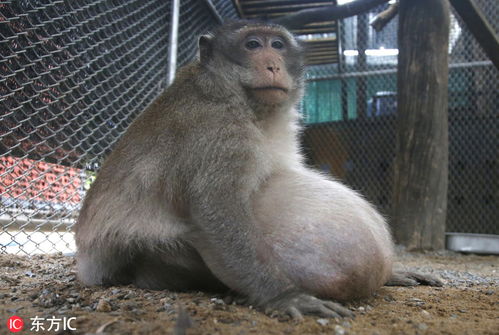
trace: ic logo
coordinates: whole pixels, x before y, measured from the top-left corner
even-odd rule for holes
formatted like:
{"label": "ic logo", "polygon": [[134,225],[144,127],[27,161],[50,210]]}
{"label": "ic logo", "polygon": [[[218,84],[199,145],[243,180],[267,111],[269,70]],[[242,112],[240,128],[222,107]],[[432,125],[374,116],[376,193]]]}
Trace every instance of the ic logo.
{"label": "ic logo", "polygon": [[24,327],[24,323],[23,319],[17,316],[13,316],[8,319],[7,324],[8,329],[12,332],[17,332],[21,331]]}

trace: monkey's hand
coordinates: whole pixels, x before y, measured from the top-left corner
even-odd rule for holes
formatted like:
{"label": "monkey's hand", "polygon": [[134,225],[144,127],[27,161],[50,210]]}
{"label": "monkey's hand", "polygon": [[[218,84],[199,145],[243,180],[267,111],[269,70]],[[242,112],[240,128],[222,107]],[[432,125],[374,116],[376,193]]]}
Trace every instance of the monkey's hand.
{"label": "monkey's hand", "polygon": [[435,286],[440,287],[444,285],[442,281],[434,276],[428,274],[424,274],[416,272],[406,271],[397,271],[399,272],[394,272],[389,280],[384,286],[415,286],[420,285]]}
{"label": "monkey's hand", "polygon": [[281,312],[287,314],[296,320],[303,320],[303,315],[314,315],[322,317],[333,318],[349,317],[353,318],[354,314],[350,310],[335,302],[319,299],[313,296],[303,293],[292,293],[294,294],[279,297],[274,299],[266,304],[264,308],[265,313],[268,314],[273,311]]}

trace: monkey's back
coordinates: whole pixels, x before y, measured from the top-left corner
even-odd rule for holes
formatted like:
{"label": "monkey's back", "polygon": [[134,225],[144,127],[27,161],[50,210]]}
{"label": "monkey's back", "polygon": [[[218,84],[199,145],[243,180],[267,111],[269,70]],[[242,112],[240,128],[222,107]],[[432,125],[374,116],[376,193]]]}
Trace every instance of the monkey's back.
{"label": "monkey's back", "polygon": [[[77,221],[74,227],[78,249],[97,248],[117,240],[121,243],[140,243],[155,236],[140,236],[145,232],[149,235],[152,229],[144,229],[144,225],[154,226],[158,236],[169,236],[173,239],[186,230],[183,196],[185,189],[185,166],[196,164],[185,149],[186,142],[194,140],[206,125],[207,119],[199,108],[199,104],[210,105],[209,97],[195,87],[199,64],[195,63],[181,70],[175,83],[161,94],[155,101],[134,120],[108,157],[104,161],[95,180],[87,193]],[[191,91],[189,97],[178,92]]]}

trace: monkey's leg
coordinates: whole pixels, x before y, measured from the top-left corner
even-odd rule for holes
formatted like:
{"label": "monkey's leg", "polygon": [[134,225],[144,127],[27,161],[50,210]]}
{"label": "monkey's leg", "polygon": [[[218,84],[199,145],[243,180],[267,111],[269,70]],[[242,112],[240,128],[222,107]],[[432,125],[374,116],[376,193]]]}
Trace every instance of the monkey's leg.
{"label": "monkey's leg", "polygon": [[133,284],[141,288],[161,290],[166,289],[181,291],[190,290],[198,290],[221,291],[227,289],[220,281],[214,277],[195,250],[183,242],[171,242],[169,248],[167,244],[157,245],[148,245],[147,249],[136,246],[145,244],[130,244],[126,246],[108,245],[104,247],[96,247],[92,249],[80,250],[77,255],[78,276],[81,281],[88,285],[120,285]]}
{"label": "monkey's leg", "polygon": [[398,271],[394,272],[389,280],[384,286],[413,286],[422,285],[435,286],[439,287],[443,286],[443,282],[439,279],[434,276],[428,274],[424,274],[416,272],[406,271]]}
{"label": "monkey's leg", "polygon": [[130,260],[128,253],[121,252],[119,248],[108,246],[105,248],[91,248],[86,249],[80,248],[76,254],[77,262],[78,279],[87,285],[126,285],[132,282],[133,275],[129,266]]}
{"label": "monkey's leg", "polygon": [[221,283],[210,271],[196,251],[189,246],[184,244],[180,250],[168,251],[163,247],[161,251],[157,250],[150,250],[143,252],[133,259],[132,263],[133,271],[133,283],[138,287],[157,290],[166,289],[178,291],[195,290],[215,291],[217,292],[227,290],[226,286]]}

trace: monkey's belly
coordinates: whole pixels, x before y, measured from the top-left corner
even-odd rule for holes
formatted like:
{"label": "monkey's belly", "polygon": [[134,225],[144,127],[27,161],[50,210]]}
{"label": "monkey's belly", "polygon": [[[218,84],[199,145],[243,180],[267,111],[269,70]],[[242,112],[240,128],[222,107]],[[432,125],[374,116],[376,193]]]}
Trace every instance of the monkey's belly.
{"label": "monkey's belly", "polygon": [[328,179],[312,171],[303,171],[282,173],[271,177],[261,190],[254,204],[258,223],[264,233],[264,256],[271,262],[275,262],[299,286],[305,290],[318,296],[340,300],[348,300],[368,296],[387,281],[392,272],[392,243],[389,232],[383,218],[363,199],[359,195],[342,184]]}

